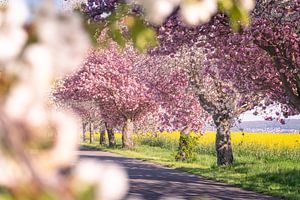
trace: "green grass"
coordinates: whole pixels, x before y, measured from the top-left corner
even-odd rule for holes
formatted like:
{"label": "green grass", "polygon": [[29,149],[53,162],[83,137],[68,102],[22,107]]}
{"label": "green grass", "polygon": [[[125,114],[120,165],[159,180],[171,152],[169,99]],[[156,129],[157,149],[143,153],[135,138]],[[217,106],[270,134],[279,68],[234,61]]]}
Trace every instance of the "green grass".
{"label": "green grass", "polygon": [[177,145],[171,141],[160,141],[150,140],[147,137],[147,140],[138,140],[135,148],[131,150],[123,149],[119,146],[115,148],[110,148],[96,144],[82,144],[83,146],[100,150],[107,151],[138,159],[145,160],[161,165],[199,175],[215,180],[239,186],[243,188],[271,195],[293,200],[300,199],[300,152],[292,152],[292,157],[283,152],[279,153],[278,151],[271,152],[267,152],[261,149],[255,150],[248,150],[235,148],[235,161],[232,166],[222,167],[215,166],[216,160],[214,151],[212,146],[204,147],[197,147],[195,157],[190,162],[178,162],[174,159],[176,152]]}

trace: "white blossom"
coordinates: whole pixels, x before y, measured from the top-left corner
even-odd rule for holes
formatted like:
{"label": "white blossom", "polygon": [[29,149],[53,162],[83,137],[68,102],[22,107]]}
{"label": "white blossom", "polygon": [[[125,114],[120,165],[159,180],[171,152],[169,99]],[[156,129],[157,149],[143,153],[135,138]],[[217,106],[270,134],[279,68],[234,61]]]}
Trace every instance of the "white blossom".
{"label": "white blossom", "polygon": [[[179,11],[181,16],[186,23],[193,26],[208,22],[213,15],[217,12],[218,8],[218,0],[127,0],[127,2],[133,2],[142,5],[145,11],[147,17],[150,22],[157,24],[162,24],[167,17],[171,15],[175,8],[179,7]],[[234,4],[240,7],[248,12],[254,9],[255,5],[255,0],[233,0],[235,1],[229,0],[231,1],[226,1],[230,8]]]}
{"label": "white blossom", "polygon": [[35,18],[35,22],[38,36],[42,44],[46,45],[50,49],[51,55],[55,58],[54,62],[54,66],[56,70],[56,75],[61,76],[72,71],[78,67],[83,59],[90,45],[90,42],[87,34],[82,27],[82,23],[81,18],[77,15],[73,13],[62,13],[58,16],[52,4],[44,4],[40,9]]}
{"label": "white blossom", "polygon": [[44,98],[47,93],[49,89],[49,86],[53,78],[54,74],[54,69],[53,62],[54,58],[49,49],[46,45],[39,44],[35,44],[27,47],[25,52],[24,55],[24,62],[30,66],[27,70],[28,71],[27,76],[28,77],[24,77],[24,72],[22,78],[26,80],[26,82],[30,82],[32,85],[32,89],[35,89],[35,91],[40,98]]}
{"label": "white blossom", "polygon": [[202,0],[200,1],[192,0],[190,1],[184,1],[182,2],[180,11],[183,18],[186,23],[190,25],[197,25],[201,23],[205,23],[209,21],[212,15],[214,15],[217,11],[217,4],[216,0]]}
{"label": "white blossom", "polygon": [[25,43],[27,38],[27,36],[25,32],[21,29],[19,28],[2,30],[5,28],[1,27],[0,30],[0,62],[4,62],[10,60],[11,60],[18,55],[21,49]]}
{"label": "white blossom", "polygon": [[255,0],[240,0],[240,2],[243,8],[247,10],[248,11],[250,11],[254,9],[255,5]]}
{"label": "white blossom", "polygon": [[167,17],[171,14],[174,9],[174,8],[178,6],[180,2],[180,0],[151,0],[153,1],[145,0],[139,0],[138,3],[142,5],[143,5],[144,8],[147,16],[150,21],[156,24],[161,24],[165,19]]}
{"label": "white blossom", "polygon": [[19,26],[19,27],[24,25],[26,21],[29,17],[29,11],[25,2],[23,1],[25,0],[9,0],[7,6],[7,11],[5,14],[5,20],[7,24],[8,25],[15,26]]}
{"label": "white blossom", "polygon": [[[126,172],[118,165],[110,163],[105,163],[94,160],[86,159],[81,161],[76,167],[74,172],[78,179],[86,183],[97,186],[97,199],[114,200],[122,199],[126,194],[128,187],[128,181],[127,183],[128,178]],[[114,188],[118,188],[117,190]]]}
{"label": "white blossom", "polygon": [[18,120],[16,121],[23,120],[24,116],[33,104],[34,103],[35,95],[34,91],[32,89],[31,85],[30,85],[26,83],[20,82],[13,88],[8,97],[4,105],[4,110],[7,116],[14,120]]}
{"label": "white blossom", "polygon": [[28,172],[24,171],[25,170],[20,170],[20,168],[19,164],[8,158],[4,155],[1,155],[0,153],[0,170],[1,168],[0,185],[3,186],[7,186],[12,187],[18,184],[20,184],[20,180],[24,180],[28,179],[29,175]]}
{"label": "white blossom", "polygon": [[51,113],[50,119],[55,126],[57,130],[56,142],[50,155],[51,164],[52,165],[56,167],[62,167],[67,166],[74,162],[76,158],[77,154],[76,151],[78,147],[78,133],[80,129],[79,125],[78,124],[79,120],[73,115],[70,112],[62,111],[55,110],[55,111]]}
{"label": "white blossom", "polygon": [[[48,121],[48,111],[43,103],[38,102],[35,104],[33,104],[23,117],[25,122],[27,122],[27,124],[34,128],[36,127],[36,128],[47,125]],[[45,133],[41,133],[39,134],[43,134]]]}
{"label": "white blossom", "polygon": [[19,54],[27,39],[27,35],[25,31],[22,27],[28,18],[29,14],[28,10],[25,3],[21,0],[8,1],[7,7],[4,12],[0,12],[0,49],[0,62],[5,62],[13,59]]}
{"label": "white blossom", "polygon": [[[113,164],[109,164],[106,168],[103,174],[102,175],[102,186],[100,191],[99,192],[98,196],[103,197],[99,199],[103,199],[114,200],[122,199],[125,195],[126,194],[128,189],[128,185],[127,180],[128,180],[126,172],[120,166]],[[119,189],[116,191],[114,187]]]}

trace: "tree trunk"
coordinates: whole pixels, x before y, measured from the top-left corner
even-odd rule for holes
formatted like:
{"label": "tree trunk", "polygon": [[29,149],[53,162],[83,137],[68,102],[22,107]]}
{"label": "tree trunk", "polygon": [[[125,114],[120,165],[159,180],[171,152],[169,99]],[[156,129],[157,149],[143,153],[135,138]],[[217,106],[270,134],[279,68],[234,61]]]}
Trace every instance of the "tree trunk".
{"label": "tree trunk", "polygon": [[90,139],[89,137],[90,141],[90,143],[91,145],[94,141],[94,135],[92,131],[92,124],[93,123],[89,122],[89,127]]}
{"label": "tree trunk", "polygon": [[111,127],[110,128],[106,122],[105,121],[105,126],[108,134],[109,146],[110,147],[115,147],[116,144],[113,130]]}
{"label": "tree trunk", "polygon": [[216,126],[217,130],[216,137],[216,141],[215,145],[217,154],[217,165],[229,165],[233,164],[233,153],[231,143],[231,137],[230,133],[231,121],[230,117],[225,116],[221,115],[215,115],[217,116],[213,116],[214,122]]}
{"label": "tree trunk", "polygon": [[101,130],[100,131],[100,138],[99,143],[100,145],[104,145],[106,142],[106,132],[105,128]]}
{"label": "tree trunk", "polygon": [[125,148],[133,148],[134,145],[133,144],[132,135],[134,130],[133,121],[131,119],[127,119],[123,128],[122,139],[122,147]]}
{"label": "tree trunk", "polygon": [[190,130],[189,128],[184,128],[184,129],[180,131],[179,145],[177,155],[175,157],[176,160],[179,161],[177,160],[183,161],[187,161],[190,157],[192,152],[191,151],[189,144],[188,145],[190,134],[189,136]]}
{"label": "tree trunk", "polygon": [[85,142],[86,140],[86,122],[82,122],[82,141]]}

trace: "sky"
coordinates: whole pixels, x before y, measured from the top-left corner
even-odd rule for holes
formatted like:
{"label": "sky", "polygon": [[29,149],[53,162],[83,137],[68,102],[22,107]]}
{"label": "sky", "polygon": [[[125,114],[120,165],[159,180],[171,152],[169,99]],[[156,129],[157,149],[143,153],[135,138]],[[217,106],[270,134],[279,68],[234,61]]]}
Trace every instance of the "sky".
{"label": "sky", "polygon": [[[241,115],[240,118],[243,121],[264,121],[264,117],[260,115],[256,115],[258,116],[253,115],[254,110],[250,110],[252,111],[248,111]],[[287,119],[299,119],[300,121],[300,115],[295,115],[297,116],[292,116]]]}
{"label": "sky", "polygon": [[[42,0],[26,0],[29,5],[32,6],[38,5],[41,1]],[[56,4],[59,5],[60,5],[60,3],[64,0],[55,0]]]}
{"label": "sky", "polygon": [[[63,4],[65,4],[67,2],[69,6],[70,5],[78,5],[78,3],[84,2],[87,0],[68,0],[68,3],[66,0],[54,0],[58,8],[61,8]],[[25,0],[31,7],[37,5],[42,1],[40,0]]]}

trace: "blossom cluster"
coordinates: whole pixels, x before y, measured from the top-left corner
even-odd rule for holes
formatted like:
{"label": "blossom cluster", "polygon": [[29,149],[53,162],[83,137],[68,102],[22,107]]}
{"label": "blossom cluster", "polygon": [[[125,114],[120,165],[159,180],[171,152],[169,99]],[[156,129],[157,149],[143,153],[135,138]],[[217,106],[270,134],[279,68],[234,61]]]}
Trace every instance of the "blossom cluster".
{"label": "blossom cluster", "polygon": [[[255,0],[240,0],[236,1],[228,0],[230,1],[218,0],[129,0],[127,1],[109,0],[100,1],[96,0],[89,0],[83,4],[83,10],[92,20],[99,21],[104,19],[114,11],[118,5],[125,2],[133,6],[133,11],[143,11],[148,21],[154,24],[159,25],[161,24],[179,8],[179,13],[182,19],[187,25],[191,25],[193,26],[201,24],[206,23],[210,20],[210,18],[216,14],[218,10],[218,6],[222,7],[223,11],[231,13],[233,9],[248,13],[254,8],[255,4]],[[141,7],[137,9],[137,5]],[[72,0],[68,2],[73,2]]]}
{"label": "blossom cluster", "polygon": [[[72,200],[85,193],[91,187],[96,188],[94,196],[98,199],[119,199],[127,192],[126,173],[117,166],[103,164],[96,161],[77,161],[78,118],[72,112],[62,109],[57,109],[49,100],[50,93],[54,78],[63,76],[74,70],[81,62],[89,48],[89,38],[82,26],[81,18],[73,13],[61,13],[57,11],[53,1],[43,1],[40,6],[32,14],[23,0],[14,0],[7,3],[0,11],[0,79],[1,83],[0,94],[1,103],[0,108],[1,115],[0,120],[0,136],[1,140],[0,147],[0,167],[2,174],[0,178],[1,191],[8,192],[15,199],[30,199],[48,196],[58,199]],[[108,191],[106,186],[118,184],[121,189],[119,193]],[[67,169],[68,173],[61,173]],[[119,175],[116,180],[115,173]]]}

